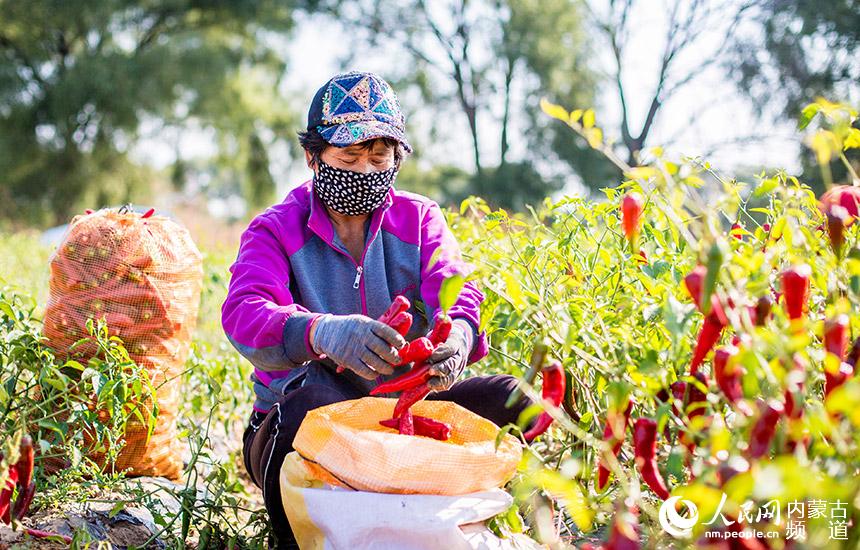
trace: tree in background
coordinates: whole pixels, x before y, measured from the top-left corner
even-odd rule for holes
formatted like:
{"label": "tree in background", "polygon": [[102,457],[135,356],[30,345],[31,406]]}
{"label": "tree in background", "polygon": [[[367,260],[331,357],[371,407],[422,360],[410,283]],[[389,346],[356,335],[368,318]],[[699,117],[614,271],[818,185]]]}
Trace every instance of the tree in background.
{"label": "tree in background", "polygon": [[[611,0],[602,3],[592,0],[588,3],[591,23],[599,32],[614,62],[610,77],[612,93],[617,97],[621,112],[620,135],[629,165],[636,166],[661,109],[679,90],[704,73],[705,69],[725,61],[725,53],[753,5],[752,1],[694,0],[669,0],[666,11],[665,34],[662,50],[657,65],[656,85],[650,93],[647,111],[641,123],[634,126],[628,102],[632,90],[640,88],[643,83],[624,80],[625,65],[630,62],[630,36],[643,24],[631,15],[635,8],[642,5],[643,0]],[[721,33],[721,40],[713,47],[704,46],[702,39],[714,31]],[[691,68],[679,67],[679,59],[696,51],[696,61]],[[650,12],[653,3],[645,2]]]}
{"label": "tree in background", "polygon": [[[768,109],[777,115],[799,120],[804,106],[814,98],[822,96],[835,101],[844,101],[857,106],[860,99],[860,3],[856,0],[833,0],[825,2],[815,2],[808,0],[762,0],[756,7],[754,14],[755,29],[738,37],[732,45],[729,65],[740,89],[747,92],[761,113]],[[824,185],[812,149],[804,150],[802,179],[820,191]],[[835,181],[843,181],[847,175],[846,168],[835,160],[831,168]],[[849,157],[860,169],[860,158],[854,150]]]}
{"label": "tree in background", "polygon": [[126,0],[72,2],[0,0],[0,192],[5,216],[25,217],[36,223],[64,222],[84,205],[95,206],[142,199],[150,186],[149,173],[129,160],[128,151],[136,141],[142,120],[153,120],[168,124],[192,119],[219,124],[221,129],[245,131],[224,140],[235,147],[223,151],[223,155],[241,153],[246,163],[245,171],[267,186],[261,167],[262,143],[255,127],[260,110],[268,113],[264,122],[287,127],[285,111],[268,109],[248,110],[248,104],[234,101],[248,92],[241,77],[247,70],[271,74],[270,85],[283,73],[283,63],[260,38],[261,31],[290,32],[293,10],[310,4],[269,0],[237,0],[229,2],[198,0],[143,3]]}
{"label": "tree in background", "polygon": [[[479,194],[495,205],[521,210],[527,203],[535,204],[563,185],[564,177],[542,176],[535,166],[559,161],[581,177],[586,186],[605,186],[606,164],[586,147],[572,140],[558,137],[568,132],[541,116],[537,101],[542,94],[575,104],[592,104],[596,80],[586,63],[588,56],[587,41],[581,25],[581,3],[575,0],[453,0],[428,3],[423,0],[342,2],[334,0],[327,3],[327,10],[369,46],[394,45],[409,58],[395,63],[386,75],[398,86],[414,85],[420,90],[422,101],[436,113],[431,139],[452,139],[456,127],[450,123],[451,116],[463,116],[471,144],[471,162],[474,171],[465,189],[462,177],[454,177],[450,187],[438,178],[443,171],[416,172],[414,177],[430,179],[444,200],[455,201],[468,194]],[[520,132],[527,149],[512,160],[510,133]],[[342,62],[346,67],[368,51],[353,47]],[[485,153],[498,139],[498,160],[489,162]],[[406,172],[397,180],[408,186],[421,186],[408,181]],[[604,168],[599,178],[584,169]],[[511,113],[526,113],[522,120],[514,120]]]}

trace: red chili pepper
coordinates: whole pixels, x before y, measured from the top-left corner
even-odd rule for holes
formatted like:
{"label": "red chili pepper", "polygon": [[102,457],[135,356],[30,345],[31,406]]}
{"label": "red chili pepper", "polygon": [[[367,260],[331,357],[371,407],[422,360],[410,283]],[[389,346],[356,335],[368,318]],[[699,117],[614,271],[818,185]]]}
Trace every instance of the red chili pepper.
{"label": "red chili pepper", "polygon": [[430,387],[425,383],[415,387],[404,391],[400,396],[394,408],[393,417],[398,418],[411,408],[416,403],[425,398],[431,391]]}
{"label": "red chili pepper", "polygon": [[421,337],[412,341],[405,347],[399,351],[400,361],[397,366],[406,365],[404,364],[422,362],[431,356],[435,347],[427,337]]}
{"label": "red chili pepper", "polygon": [[413,416],[410,410],[406,409],[403,414],[398,417],[399,421],[398,429],[400,434],[405,435],[415,435],[414,421]]}
{"label": "red chili pepper", "polygon": [[743,226],[739,222],[735,222],[731,227],[730,234],[733,237],[738,240],[743,240]]}
{"label": "red chili pepper", "polygon": [[[444,441],[448,440],[451,435],[451,426],[446,423],[442,422],[427,417],[416,415],[412,415],[415,435],[428,437],[439,440]],[[379,423],[383,426],[399,430],[400,423],[400,419],[396,418],[379,421]]]}
{"label": "red chili pepper", "polygon": [[36,486],[34,481],[32,481],[27,485],[19,484],[19,493],[12,510],[12,517],[17,521],[19,521],[25,517],[34,498]]}
{"label": "red chili pepper", "polygon": [[826,214],[827,222],[827,229],[832,249],[838,260],[842,258],[843,247],[845,240],[845,227],[850,224],[850,216],[845,208],[838,206],[834,206],[829,209]]}
{"label": "red chili pepper", "polygon": [[[411,327],[412,321],[411,314],[406,312],[410,306],[409,300],[404,296],[398,294],[392,302],[389,307],[377,320],[382,323],[392,327],[400,334],[405,337]],[[335,371],[341,373],[345,371],[345,367],[339,365]]]}
{"label": "red chili pepper", "polygon": [[844,384],[853,374],[853,368],[850,364],[843,362],[847,345],[847,331],[849,323],[849,319],[847,315],[841,314],[836,317],[825,321],[824,328],[824,347],[828,354],[831,354],[837,358],[839,362],[839,367],[835,373],[832,372],[825,366],[824,372],[825,376],[825,384],[824,393],[826,397],[834,390]]}
{"label": "red chili pepper", "polygon": [[727,402],[736,408],[742,413],[746,415],[751,415],[752,411],[744,399],[741,381],[744,371],[742,367],[731,360],[739,355],[739,349],[734,346],[726,346],[715,350],[713,363],[715,379],[718,386],[726,397]]}
{"label": "red chili pepper", "polygon": [[725,325],[719,318],[714,310],[710,314],[705,317],[699,333],[690,366],[690,374],[695,375],[709,353],[719,340]]}
{"label": "red chili pepper", "polygon": [[150,209],[145,212],[145,213],[141,215],[141,218],[144,219],[151,217],[154,214],[155,210],[154,208],[150,208]]}
{"label": "red chili pepper", "polygon": [[[698,264],[684,279],[684,283],[687,290],[698,310],[704,314],[702,299],[705,289],[708,277],[708,268],[704,265]],[[708,314],[714,313],[717,318],[723,325],[727,325],[728,321],[718,297],[712,292],[710,295],[711,306]]]}
{"label": "red chili pepper", "polygon": [[[704,415],[707,403],[707,390],[710,386],[710,381],[706,375],[702,372],[697,372],[693,375],[699,384],[689,383],[686,385],[685,410],[688,420]],[[692,454],[696,448],[696,444],[693,434],[688,431],[681,433],[680,442],[685,445],[689,452]],[[705,388],[704,392],[700,389],[699,385]]]}
{"label": "red chili pepper", "polygon": [[71,544],[73,540],[72,537],[65,535],[50,532],[31,528],[27,528],[24,532],[28,535],[32,537],[37,539],[58,538],[67,544]]}
{"label": "red chili pepper", "polygon": [[389,322],[387,324],[398,332],[401,336],[405,337],[410,329],[413,321],[412,315],[407,312],[400,312]]}
{"label": "red chili pepper", "polygon": [[774,301],[772,296],[768,295],[762,295],[757,301],[755,307],[755,313],[754,326],[764,326],[767,320],[770,318]]}
{"label": "red chili pepper", "polygon": [[6,485],[0,492],[0,521],[6,524],[11,524],[11,497],[14,489],[18,481],[18,471],[14,467],[9,469]]}
{"label": "red chili pepper", "polygon": [[[554,361],[542,369],[543,377],[542,397],[556,407],[560,406],[564,397],[566,384],[566,380],[564,370],[560,362]],[[539,416],[532,427],[527,431],[523,435],[526,440],[530,442],[543,433],[549,428],[553,421],[553,417],[548,413],[544,411]]]}
{"label": "red chili pepper", "polygon": [[18,460],[14,467],[17,470],[19,483],[26,487],[31,483],[34,466],[34,449],[32,439],[28,434],[22,437],[20,445],[20,455]]}
{"label": "red chili pepper", "polygon": [[[613,455],[617,457],[620,451],[626,437],[626,428],[629,423],[630,415],[632,411],[633,402],[630,398],[623,413],[610,409],[607,416],[607,421],[603,436],[605,442],[611,443]],[[598,465],[597,489],[603,491],[607,485],[611,472],[608,466],[601,456]]]}
{"label": "red chili pepper", "polygon": [[852,368],[855,368],[857,363],[858,359],[860,359],[860,337],[858,337],[853,343],[851,347],[845,360]]}
{"label": "red chili pepper", "polygon": [[792,419],[800,419],[803,415],[803,400],[805,368],[800,355],[796,353],[793,357],[792,366],[786,377],[787,381],[784,394],[785,410],[785,414]]}
{"label": "red chili pepper", "polygon": [[[13,485],[17,485],[19,492],[11,514],[16,520],[20,520],[27,512],[32,501],[35,491],[35,484],[33,480],[34,456],[34,451],[32,439],[29,435],[25,435],[21,440],[20,447],[19,459],[10,469],[10,475],[14,474],[16,481]],[[9,504],[7,498],[5,514],[8,514],[8,508]]]}
{"label": "red chili pepper", "polygon": [[657,424],[655,420],[648,418],[638,418],[634,425],[634,443],[635,461],[643,480],[656,495],[663,500],[667,499],[670,494],[657,466],[656,459],[656,444]]}
{"label": "red chili pepper", "polygon": [[759,458],[765,455],[769,451],[772,440],[776,432],[777,424],[784,411],[783,404],[775,400],[768,400],[770,401],[760,403],[761,415],[753,427],[751,432],[748,452],[750,457],[755,458]]}
{"label": "red chili pepper", "polygon": [[849,323],[849,317],[843,313],[833,318],[826,320],[824,326],[824,346],[826,351],[834,355],[841,361],[844,359],[847,345],[847,331]]}
{"label": "red chili pepper", "polygon": [[626,238],[632,243],[637,237],[640,231],[640,224],[644,201],[643,197],[638,192],[632,192],[625,195],[622,199],[621,207],[622,219],[622,229]]}
{"label": "red chili pepper", "polygon": [[824,391],[825,399],[833,391],[841,386],[853,376],[854,370],[849,364],[842,362],[835,373],[831,373],[828,369],[825,368],[825,386]]}
{"label": "red chili pepper", "polygon": [[805,305],[808,299],[809,287],[809,281],[812,274],[811,268],[806,264],[801,264],[788,269],[782,273],[783,291],[787,312],[790,319],[794,320],[802,317]]}
{"label": "red chili pepper", "polygon": [[[710,381],[706,374],[702,372],[698,372],[692,375],[700,384],[688,383],[688,396],[686,408],[688,416],[691,419],[704,414],[707,401],[707,391],[710,386]],[[700,385],[704,387],[706,391],[702,391]]]}
{"label": "red chili pepper", "polygon": [[610,536],[603,550],[637,550],[641,549],[638,519],[638,510],[637,506],[629,507],[624,503],[620,503],[617,507]]}
{"label": "red chili pepper", "polygon": [[384,324],[391,325],[391,321],[399,314],[408,310],[410,306],[409,300],[405,296],[399,295],[394,298],[394,299],[389,307],[378,319],[378,321]]}
{"label": "red chili pepper", "polygon": [[852,224],[854,218],[858,217],[858,205],[860,205],[860,188],[850,185],[839,185],[833,187],[822,195],[819,200],[819,209],[826,214],[834,205],[838,205],[846,209]]}
{"label": "red chili pepper", "polygon": [[450,334],[452,326],[452,319],[447,315],[441,315],[436,317],[433,328],[429,336],[430,342],[435,346],[445,342]]}
{"label": "red chili pepper", "polygon": [[383,393],[392,393],[411,389],[427,382],[430,378],[430,366],[425,363],[417,363],[408,372],[396,378],[392,379],[380,384],[370,391],[370,395],[377,395]]}

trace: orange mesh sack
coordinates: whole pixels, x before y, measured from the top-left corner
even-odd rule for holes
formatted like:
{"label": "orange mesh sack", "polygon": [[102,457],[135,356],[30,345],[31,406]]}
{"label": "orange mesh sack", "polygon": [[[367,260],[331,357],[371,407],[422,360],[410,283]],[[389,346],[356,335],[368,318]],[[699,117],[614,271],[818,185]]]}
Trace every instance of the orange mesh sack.
{"label": "orange mesh sack", "polygon": [[414,413],[448,423],[453,428],[450,439],[442,441],[420,436],[401,435],[394,429],[381,426],[378,422],[392,417],[396,399],[369,397],[332,404],[310,411],[302,422],[293,444],[295,450],[304,460],[309,472],[316,478],[327,483],[364,491],[407,494],[462,495],[501,487],[514,475],[522,453],[520,442],[509,434],[505,434],[497,450],[494,444],[500,428],[491,422],[454,403],[445,401],[422,401],[410,408]]}
{"label": "orange mesh sack", "polygon": [[202,256],[185,228],[165,217],[106,209],[73,218],[66,236],[50,259],[50,294],[44,320],[44,334],[60,360],[71,358],[84,362],[97,352],[94,341],[70,348],[87,334],[86,323],[89,318],[104,318],[111,334],[122,339],[131,358],[146,369],[156,393],[159,410],[155,431],[147,439],[147,428],[135,419],[129,420],[126,432],[126,444],[117,463],[119,469],[131,468],[131,474],[160,476],[176,479],[181,473],[183,447],[177,436],[176,422],[179,395],[178,379],[188,355],[192,333],[196,324],[202,284]]}

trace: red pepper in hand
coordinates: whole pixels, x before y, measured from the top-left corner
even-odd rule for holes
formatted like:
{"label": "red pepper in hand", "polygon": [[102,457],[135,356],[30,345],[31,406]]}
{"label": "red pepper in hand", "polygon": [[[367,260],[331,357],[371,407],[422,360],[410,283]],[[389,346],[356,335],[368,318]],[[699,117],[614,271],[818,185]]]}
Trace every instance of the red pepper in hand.
{"label": "red pepper in hand", "polygon": [[[632,399],[628,399],[627,405],[623,413],[609,409],[606,426],[603,435],[603,440],[612,444],[612,454],[617,457],[620,451],[626,436],[626,430],[631,412],[633,403]],[[598,464],[597,489],[603,491],[607,485],[611,471],[601,456]]]}
{"label": "red pepper in hand", "polygon": [[401,295],[397,295],[389,307],[378,319],[379,322],[392,326],[391,323],[397,315],[408,310],[410,306],[409,300],[405,297]]}
{"label": "red pepper in hand", "polygon": [[735,346],[726,346],[716,350],[713,361],[714,373],[717,385],[726,397],[727,402],[736,408],[745,415],[751,415],[752,411],[747,403],[743,399],[743,390],[741,384],[741,379],[744,373],[743,368],[732,360],[738,355],[739,351]]}
{"label": "red pepper in hand", "polygon": [[414,365],[407,373],[378,385],[370,391],[370,395],[377,395],[383,393],[390,393],[407,390],[426,383],[430,379],[429,366],[423,362]]}
{"label": "red pepper in hand", "polygon": [[643,480],[660,499],[666,500],[670,494],[657,466],[656,459],[656,444],[657,424],[655,420],[648,418],[638,418],[634,425],[634,442],[635,462]]}
{"label": "red pepper in hand", "polygon": [[[556,407],[560,406],[565,394],[566,380],[564,370],[560,362],[554,361],[543,369],[543,378],[542,397]],[[539,416],[532,427],[523,434],[525,439],[530,442],[547,430],[553,421],[553,417],[548,413],[544,411]]]}
{"label": "red pepper in hand", "polygon": [[428,338],[434,347],[445,342],[450,334],[452,326],[452,319],[447,315],[441,315],[436,317],[433,328]]}
{"label": "red pepper in hand", "polygon": [[760,404],[761,415],[753,427],[750,438],[750,442],[748,451],[751,458],[759,458],[765,455],[769,450],[774,436],[776,432],[777,424],[784,411],[783,404],[775,400],[771,400]]}
{"label": "red pepper in hand", "polygon": [[806,264],[801,264],[788,269],[782,273],[783,294],[788,315],[791,320],[800,319],[803,315],[804,308],[808,299],[809,289],[809,283],[812,273],[810,266]]}
{"label": "red pepper in hand", "polygon": [[412,315],[407,312],[400,312],[387,324],[398,332],[402,336],[405,338],[410,329],[413,321]]}
{"label": "red pepper in hand", "polygon": [[400,363],[396,366],[401,366],[410,363],[416,363],[424,361],[431,356],[435,347],[427,337],[421,337],[412,341],[405,347],[401,349],[399,353],[400,357]]}
{"label": "red pepper in hand", "polygon": [[399,418],[415,404],[425,398],[431,391],[431,389],[426,382],[412,388],[405,390],[400,396],[395,406],[393,414],[393,418]]}
{"label": "red pepper in hand", "polygon": [[622,199],[621,207],[622,221],[622,229],[627,240],[635,247],[635,242],[638,237],[640,230],[640,224],[644,203],[643,197],[638,192],[632,192],[625,195]]}

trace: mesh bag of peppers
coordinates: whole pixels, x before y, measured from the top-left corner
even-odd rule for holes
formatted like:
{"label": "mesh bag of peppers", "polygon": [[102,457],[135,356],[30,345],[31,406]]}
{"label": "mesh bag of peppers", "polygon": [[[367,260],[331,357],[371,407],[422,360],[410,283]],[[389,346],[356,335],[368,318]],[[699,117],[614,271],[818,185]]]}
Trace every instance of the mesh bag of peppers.
{"label": "mesh bag of peppers", "polygon": [[454,403],[445,401],[422,401],[411,406],[414,415],[434,420],[450,426],[450,436],[445,440],[427,436],[406,435],[379,423],[392,418],[397,399],[368,397],[320,407],[308,413],[297,434],[293,446],[313,478],[334,486],[381,493],[449,495],[462,495],[501,487],[514,476],[522,452],[521,443],[507,433],[496,450],[495,443],[499,428],[491,422]]}
{"label": "mesh bag of peppers", "polygon": [[[132,475],[151,475],[177,479],[181,471],[182,444],[177,436],[176,419],[179,395],[178,379],[189,352],[191,336],[196,324],[202,283],[202,256],[185,228],[151,210],[142,215],[123,208],[101,210],[76,216],[50,261],[50,294],[44,320],[44,335],[60,360],[72,358],[84,363],[97,352],[97,343],[88,339],[87,320],[104,318],[110,334],[122,338],[131,359],[146,369],[156,393],[158,415],[153,433],[148,434],[147,424],[133,417],[127,424],[124,448],[116,465],[117,469],[130,469]],[[154,402],[143,405],[146,415],[152,414]],[[98,461],[103,457],[91,456]]]}

